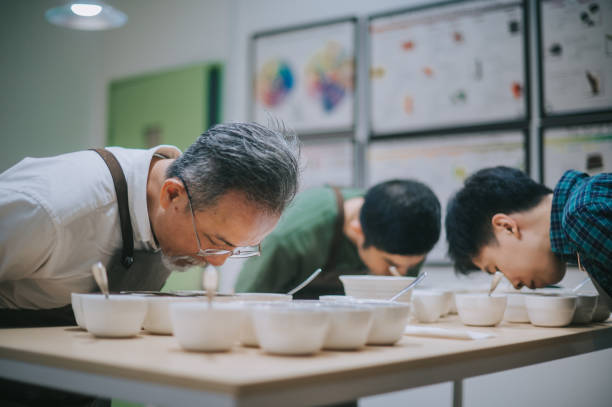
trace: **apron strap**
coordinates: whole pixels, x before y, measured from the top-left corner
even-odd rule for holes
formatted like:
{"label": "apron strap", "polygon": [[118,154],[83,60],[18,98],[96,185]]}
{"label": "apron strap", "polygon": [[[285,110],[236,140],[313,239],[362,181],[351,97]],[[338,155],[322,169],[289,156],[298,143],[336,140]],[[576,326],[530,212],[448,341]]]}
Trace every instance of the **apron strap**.
{"label": "apron strap", "polygon": [[332,186],[336,199],[338,213],[334,227],[334,233],[331,245],[330,246],[330,251],[323,270],[330,271],[335,267],[337,259],[337,253],[343,237],[344,219],[344,200],[340,190],[337,186]]}
{"label": "apron strap", "polygon": [[116,157],[109,151],[105,149],[97,149],[90,149],[99,154],[106,164],[110,172],[112,177],[117,198],[123,245],[121,257],[121,262],[124,267],[128,268],[134,263],[134,253],[133,232],[129,210],[128,199],[128,191],[127,182],[123,171]]}

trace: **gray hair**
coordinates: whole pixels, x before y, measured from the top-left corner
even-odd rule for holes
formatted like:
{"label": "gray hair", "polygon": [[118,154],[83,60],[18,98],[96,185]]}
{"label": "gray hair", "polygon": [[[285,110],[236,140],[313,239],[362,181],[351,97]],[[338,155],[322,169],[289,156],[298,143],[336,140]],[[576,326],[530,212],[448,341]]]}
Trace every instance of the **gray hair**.
{"label": "gray hair", "polygon": [[192,200],[193,210],[200,210],[214,205],[222,195],[232,190],[243,192],[249,201],[259,206],[266,212],[280,214],[296,195],[300,171],[299,159],[300,155],[300,146],[298,137],[292,132],[277,124],[272,129],[255,123],[229,123],[216,125],[198,137],[194,143],[178,158],[171,164],[166,174],[168,178],[177,177],[185,181]]}

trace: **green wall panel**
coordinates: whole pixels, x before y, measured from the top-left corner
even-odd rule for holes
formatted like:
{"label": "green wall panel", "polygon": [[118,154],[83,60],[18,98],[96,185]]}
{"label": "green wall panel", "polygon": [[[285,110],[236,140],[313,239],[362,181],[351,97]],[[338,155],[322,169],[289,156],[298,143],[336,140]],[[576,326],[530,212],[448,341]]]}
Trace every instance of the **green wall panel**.
{"label": "green wall panel", "polygon": [[173,144],[184,150],[206,129],[220,120],[221,92],[221,66],[217,64],[205,64],[175,70],[114,81],[110,84],[109,107],[108,145],[116,145],[135,148],[144,148],[158,144]]}

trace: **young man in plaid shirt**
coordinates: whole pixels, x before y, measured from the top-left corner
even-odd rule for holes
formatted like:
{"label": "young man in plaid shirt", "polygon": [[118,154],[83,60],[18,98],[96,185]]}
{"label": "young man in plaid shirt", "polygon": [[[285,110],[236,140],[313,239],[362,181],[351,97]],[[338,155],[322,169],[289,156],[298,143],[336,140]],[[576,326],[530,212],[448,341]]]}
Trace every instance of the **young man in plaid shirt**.
{"label": "young man in plaid shirt", "polygon": [[558,282],[564,277],[567,263],[577,265],[589,274],[600,295],[611,307],[612,289],[612,172],[592,176],[572,170],[565,172],[553,191],[543,185],[535,182],[519,170],[506,167],[495,167],[480,170],[466,180],[463,188],[454,195],[449,202],[445,223],[450,255],[457,270],[464,273],[478,268],[490,273],[500,270],[516,288],[527,286],[533,289]]}

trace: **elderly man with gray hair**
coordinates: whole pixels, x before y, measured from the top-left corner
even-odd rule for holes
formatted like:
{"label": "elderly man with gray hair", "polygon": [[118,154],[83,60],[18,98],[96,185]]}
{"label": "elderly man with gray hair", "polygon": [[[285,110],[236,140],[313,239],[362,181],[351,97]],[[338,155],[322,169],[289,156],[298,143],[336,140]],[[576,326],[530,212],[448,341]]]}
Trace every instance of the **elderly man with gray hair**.
{"label": "elderly man with gray hair", "polygon": [[299,175],[299,144],[296,135],[252,123],[234,123],[214,126],[200,136],[183,154],[174,146],[159,146],[146,150],[115,147],[70,153],[48,158],[26,158],[0,175],[0,326],[36,326],[74,323],[70,306],[72,292],[91,292],[97,288],[90,269],[94,262],[101,261],[108,269],[110,290],[159,290],[171,271],[203,263],[222,265],[228,257],[246,257],[258,254],[261,242],[275,227],[283,210],[296,194]]}

